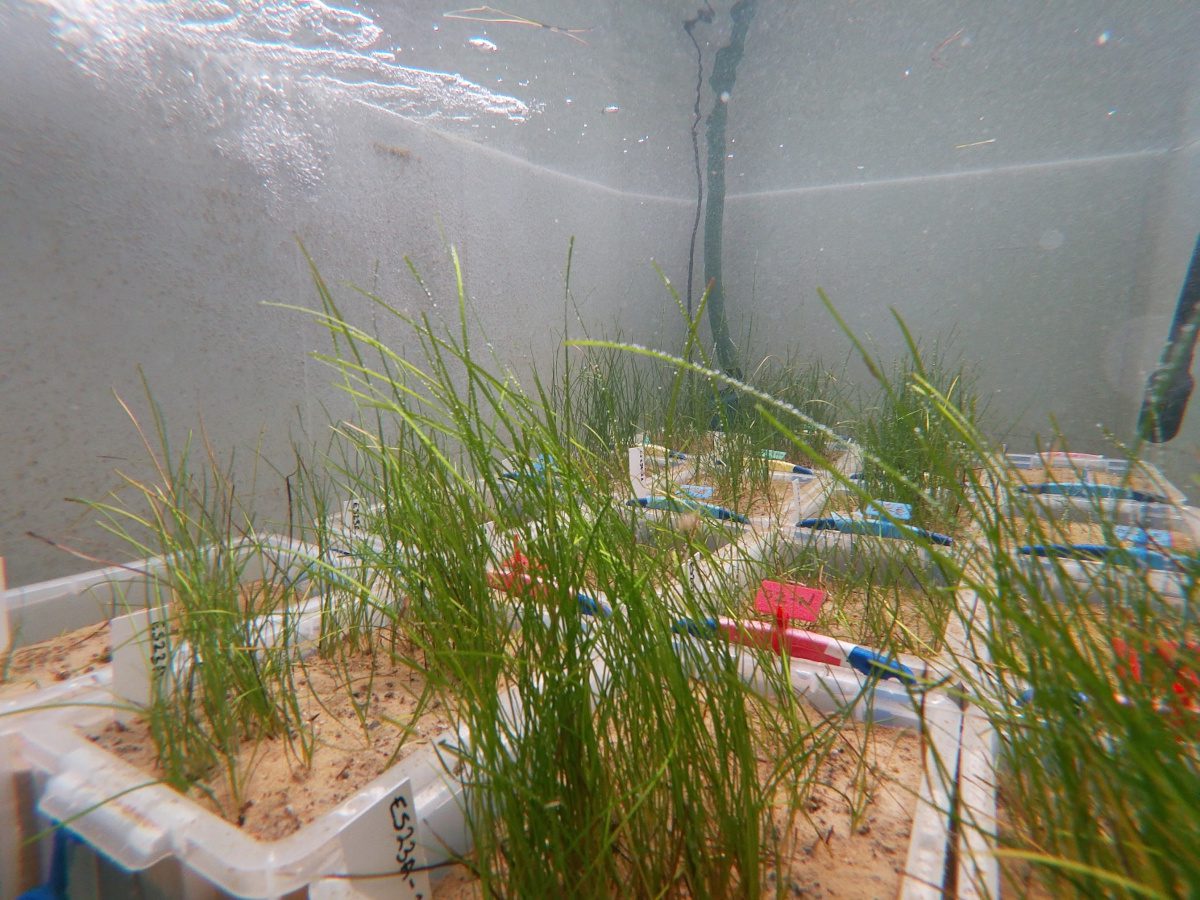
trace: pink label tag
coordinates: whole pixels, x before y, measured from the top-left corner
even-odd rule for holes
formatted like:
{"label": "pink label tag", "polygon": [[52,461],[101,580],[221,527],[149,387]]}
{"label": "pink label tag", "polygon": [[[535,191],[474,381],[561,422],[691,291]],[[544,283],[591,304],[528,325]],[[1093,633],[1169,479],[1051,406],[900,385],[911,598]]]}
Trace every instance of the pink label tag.
{"label": "pink label tag", "polygon": [[759,613],[774,616],[781,610],[783,618],[794,621],[816,622],[827,592],[794,583],[782,583],[764,579],[755,598],[755,608]]}

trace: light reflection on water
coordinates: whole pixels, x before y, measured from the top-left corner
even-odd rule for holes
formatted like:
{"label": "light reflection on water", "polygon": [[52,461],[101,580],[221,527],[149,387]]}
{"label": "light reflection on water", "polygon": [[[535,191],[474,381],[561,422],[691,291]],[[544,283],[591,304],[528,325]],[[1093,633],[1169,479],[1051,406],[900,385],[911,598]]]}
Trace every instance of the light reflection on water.
{"label": "light reflection on water", "polygon": [[286,185],[311,186],[321,182],[326,143],[312,125],[316,112],[350,100],[403,117],[443,125],[499,118],[520,124],[539,111],[538,105],[489,90],[456,74],[398,65],[392,41],[369,15],[314,0],[252,0],[238,4],[219,0],[34,0],[50,12],[56,38],[69,59],[113,90],[138,98],[160,111],[168,125],[199,120],[221,152],[249,161],[273,191]]}

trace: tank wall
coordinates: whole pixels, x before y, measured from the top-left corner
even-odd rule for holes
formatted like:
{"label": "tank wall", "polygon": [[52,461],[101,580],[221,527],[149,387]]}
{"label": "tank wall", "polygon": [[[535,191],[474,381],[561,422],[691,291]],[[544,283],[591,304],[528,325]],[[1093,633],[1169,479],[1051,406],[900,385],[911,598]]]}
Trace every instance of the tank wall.
{"label": "tank wall", "polygon": [[[134,554],[93,526],[96,514],[64,498],[102,499],[121,484],[115,468],[135,478],[152,477],[146,453],[114,390],[150,429],[140,367],[179,447],[188,429],[201,427],[220,455],[236,450],[243,499],[262,509],[268,525],[282,523],[283,480],[269,466],[289,471],[290,442],[323,445],[330,420],[350,411],[328,368],[308,355],[329,345],[328,337],[305,315],[267,306],[270,301],[314,307],[318,302],[301,250],[301,242],[352,315],[399,343],[402,331],[347,287],[348,282],[376,292],[406,312],[454,321],[457,313],[448,247],[461,255],[479,345],[490,340],[501,363],[521,374],[552,363],[566,325],[602,334],[619,322],[626,337],[679,330],[651,258],[681,281],[690,222],[684,201],[629,189],[618,166],[607,173],[615,185],[554,171],[492,146],[397,117],[361,101],[315,104],[304,112],[311,154],[285,134],[264,137],[265,158],[245,154],[246,122],[231,153],[228,122],[213,123],[184,91],[144,91],[103,68],[91,72],[66,50],[49,14],[36,4],[0,8],[0,271],[1,421],[5,450],[0,482],[0,556],[6,556],[10,586],[95,567],[27,534],[33,533],[107,561],[124,561]],[[565,321],[563,278],[571,236],[575,238],[570,322]],[[407,271],[407,255],[433,288],[432,303]],[[257,448],[263,455],[251,497],[252,462]],[[504,128],[538,127],[497,119]]]}
{"label": "tank wall", "polygon": [[[682,286],[695,199],[690,123],[696,87],[695,53],[680,24],[698,9],[694,0],[650,3],[529,1],[523,15],[591,29],[572,38],[554,30],[447,20],[437,0],[382,4],[248,4],[233,25],[219,18],[222,3],[178,4],[131,0],[19,0],[0,9],[0,423],[6,454],[0,473],[0,549],[15,585],[91,566],[26,535],[29,531],[109,560],[124,552],[90,525],[93,515],[64,497],[100,498],[120,483],[113,468],[144,478],[147,458],[112,389],[146,420],[139,365],[177,438],[201,421],[215,447],[236,448],[246,467],[255,447],[286,468],[290,440],[319,443],[346,406],[326,368],[307,355],[327,342],[307,318],[263,303],[316,303],[299,240],[353,310],[395,336],[344,284],[375,290],[405,311],[454,315],[447,247],[459,249],[478,330],[516,372],[551,363],[564,323],[562,271],[574,235],[573,295],[587,327],[672,344],[680,332],[651,258]],[[1027,448],[1056,421],[1076,448],[1102,450],[1105,430],[1129,438],[1147,374],[1160,355],[1200,219],[1200,79],[1192,37],[1200,28],[1200,7],[1172,0],[997,4],[972,2],[801,6],[786,0],[760,0],[730,101],[724,270],[730,316],[752,323],[757,353],[813,354],[836,366],[849,349],[815,296],[820,285],[854,329],[888,359],[904,349],[891,307],[921,336],[954,333],[954,348],[973,363],[993,420],[1014,450]],[[1187,491],[1195,474],[1200,417],[1193,409],[1177,439],[1149,456]],[[730,32],[725,2],[712,23],[696,26],[707,66]],[[282,480],[263,465],[257,485],[264,508],[278,513]],[[406,254],[434,286],[436,310],[407,274]],[[276,46],[285,16],[252,18],[266,9],[289,11],[286,55]],[[181,8],[211,16],[197,23],[170,17]],[[705,113],[713,101],[709,83],[700,86]]]}
{"label": "tank wall", "polygon": [[[1170,2],[985,4],[962,2],[821,8],[765,4],[750,34],[730,110],[729,199],[726,226],[726,291],[731,309],[747,309],[765,353],[817,353],[836,363],[850,349],[815,294],[820,285],[857,334],[869,338],[884,360],[904,353],[903,338],[888,310],[894,307],[916,335],[954,334],[953,347],[974,364],[992,423],[1015,450],[1053,433],[1052,418],[1073,447],[1098,452],[1131,438],[1147,375],[1159,361],[1200,223],[1200,68],[1191,38],[1200,28],[1200,6]],[[1193,409],[1177,439],[1147,453],[1187,490],[1192,484],[1200,441],[1200,415]],[[854,376],[870,381],[863,366],[851,365]]]}

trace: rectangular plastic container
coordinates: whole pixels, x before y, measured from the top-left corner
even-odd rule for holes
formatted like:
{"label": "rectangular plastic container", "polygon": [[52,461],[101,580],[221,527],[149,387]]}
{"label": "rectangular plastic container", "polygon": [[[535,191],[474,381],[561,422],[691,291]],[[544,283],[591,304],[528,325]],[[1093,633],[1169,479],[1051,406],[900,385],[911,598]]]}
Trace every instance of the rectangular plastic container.
{"label": "rectangular plastic container", "polygon": [[[1162,502],[1038,494],[1032,507],[1039,515],[1058,523],[1086,523],[1104,521],[1117,525],[1166,531],[1173,535],[1185,537],[1191,546],[1200,546],[1200,511],[1188,505],[1186,496],[1151,464],[1138,461],[1135,472],[1152,494],[1162,497]],[[1108,564],[1084,558],[1046,558],[1031,555],[1028,560],[1029,569],[1038,576],[1041,587],[1049,596],[1059,596],[1066,589],[1080,589],[1096,602],[1139,587],[1138,582],[1144,583],[1168,605],[1177,607],[1186,603],[1191,585],[1185,572]],[[1099,455],[1052,453],[1032,454],[1008,453],[1005,461],[1019,473],[1054,468],[1071,479],[1106,476],[1122,480],[1130,476],[1131,464],[1128,460],[1107,458]]]}
{"label": "rectangular plastic container", "polygon": [[[444,859],[448,852],[463,852],[466,838],[459,809],[460,786],[447,780],[447,767],[436,745],[417,750],[320,818],[283,840],[261,842],[164,785],[147,783],[146,775],[90,741],[84,731],[103,727],[116,714],[104,705],[108,696],[97,692],[79,699],[96,705],[64,714],[45,712],[27,718],[21,729],[4,736],[10,750],[10,766],[36,787],[36,817],[23,809],[19,821],[35,820],[41,829],[56,821],[65,823],[108,863],[127,873],[154,872],[157,879],[172,869],[171,882],[191,885],[187,896],[279,897],[302,891],[336,875],[356,874],[350,861],[359,842],[388,823],[377,812],[380,801],[404,792],[420,810],[416,842],[421,859]],[[369,872],[387,871],[386,867],[372,867]],[[374,812],[378,822],[364,822]],[[13,896],[6,882],[4,895]]]}
{"label": "rectangular plastic container", "polygon": [[[126,614],[171,601],[165,578],[168,562],[164,557],[155,557],[7,590],[0,594],[0,631],[7,630],[12,651],[76,630],[100,624]],[[303,583],[317,558],[316,549],[281,536],[267,535],[248,542],[237,548],[244,583],[283,576],[298,585]],[[102,666],[91,672],[39,690],[33,690],[0,700],[0,726],[20,710],[63,701],[81,692],[111,685],[111,666]]]}
{"label": "rectangular plastic container", "polygon": [[[83,730],[101,727],[116,714],[104,705],[110,693],[95,689],[77,694],[75,702],[98,705],[28,714],[21,729],[0,734],[9,749],[4,780],[15,820],[40,829],[55,821],[68,821],[94,854],[88,894],[119,897],[147,888],[167,896],[199,897],[356,896],[348,881],[330,877],[349,872],[356,845],[386,798],[404,793],[414,806],[416,853],[431,864],[470,849],[462,808],[462,785],[455,776],[456,756],[447,746],[466,737],[447,735],[443,742],[414,752],[336,808],[282,841],[260,842],[163,785],[145,785],[146,776],[88,740]],[[948,856],[963,713],[951,699],[931,692],[921,721],[903,687],[883,681],[875,708],[892,716],[908,716],[927,736],[926,764],[913,823],[901,895],[931,898],[943,881]],[[81,626],[153,601],[155,596],[137,582],[152,582],[152,560],[142,568],[106,570],[53,590],[27,591],[16,606],[36,620],[35,610],[70,609]],[[847,669],[797,661],[792,666],[793,686],[820,707],[860,704],[865,684],[863,676]],[[765,554],[795,550],[795,542],[785,531],[766,536],[750,531],[715,571],[695,566],[689,575],[700,583],[715,577],[749,586]],[[20,853],[8,847],[14,871],[20,871]],[[282,546],[279,564],[299,547]],[[86,615],[71,605],[75,604],[93,610]],[[7,882],[0,894],[13,896]],[[48,861],[43,847],[41,871]],[[745,676],[753,684],[752,665]],[[311,559],[311,549],[297,559]]]}

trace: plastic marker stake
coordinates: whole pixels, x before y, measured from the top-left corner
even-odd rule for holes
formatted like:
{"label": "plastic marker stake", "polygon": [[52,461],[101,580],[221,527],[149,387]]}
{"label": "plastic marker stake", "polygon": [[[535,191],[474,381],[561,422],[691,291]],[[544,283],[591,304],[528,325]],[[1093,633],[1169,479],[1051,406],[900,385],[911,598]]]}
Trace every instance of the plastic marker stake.
{"label": "plastic marker stake", "polygon": [[753,647],[768,648],[791,657],[855,670],[865,675],[896,679],[906,684],[916,684],[916,676],[912,669],[898,660],[874,650],[798,628],[781,628],[777,622],[742,620],[719,617],[698,624],[690,620],[682,620],[674,626],[676,631],[699,637],[713,637],[720,634],[735,643]]}
{"label": "plastic marker stake", "polygon": [[912,670],[901,662],[876,651],[798,628],[780,628],[777,622],[742,621],[722,618],[717,621],[730,640],[752,646],[767,647],[794,658],[800,658],[836,666],[852,668],[865,675],[897,679],[906,683],[915,683],[916,679]]}
{"label": "plastic marker stake", "polygon": [[786,455],[783,451],[771,450],[761,450],[760,453],[761,458],[771,461],[780,461],[785,459]]}
{"label": "plastic marker stake", "polygon": [[417,816],[410,783],[407,779],[385,794],[372,806],[342,831],[339,841],[341,851],[340,870],[335,878],[324,878],[309,887],[309,897],[313,900],[341,900],[351,898],[367,900],[425,900],[433,895],[424,867],[424,853],[417,843]]}
{"label": "plastic marker stake", "polygon": [[693,498],[703,500],[708,500],[712,498],[715,490],[712,486],[687,484],[679,486],[681,490]]}
{"label": "plastic marker stake", "polygon": [[629,465],[629,472],[632,490],[637,498],[649,496],[650,490],[646,478],[645,449],[641,446],[631,446],[628,451]]}
{"label": "plastic marker stake", "polygon": [[784,583],[763,579],[755,598],[755,610],[766,615],[777,616],[781,611],[784,618],[793,621],[815,622],[827,595],[825,591],[790,582]]}
{"label": "plastic marker stake", "polygon": [[342,525],[344,530],[348,535],[357,538],[366,536],[365,524],[363,520],[361,502],[357,499],[351,499],[343,502],[342,519]]}
{"label": "plastic marker stake", "polygon": [[154,685],[167,674],[171,656],[168,615],[166,609],[161,607],[152,607],[110,620],[110,641],[113,671],[112,690],[117,697],[142,707],[149,706],[154,696]]}

